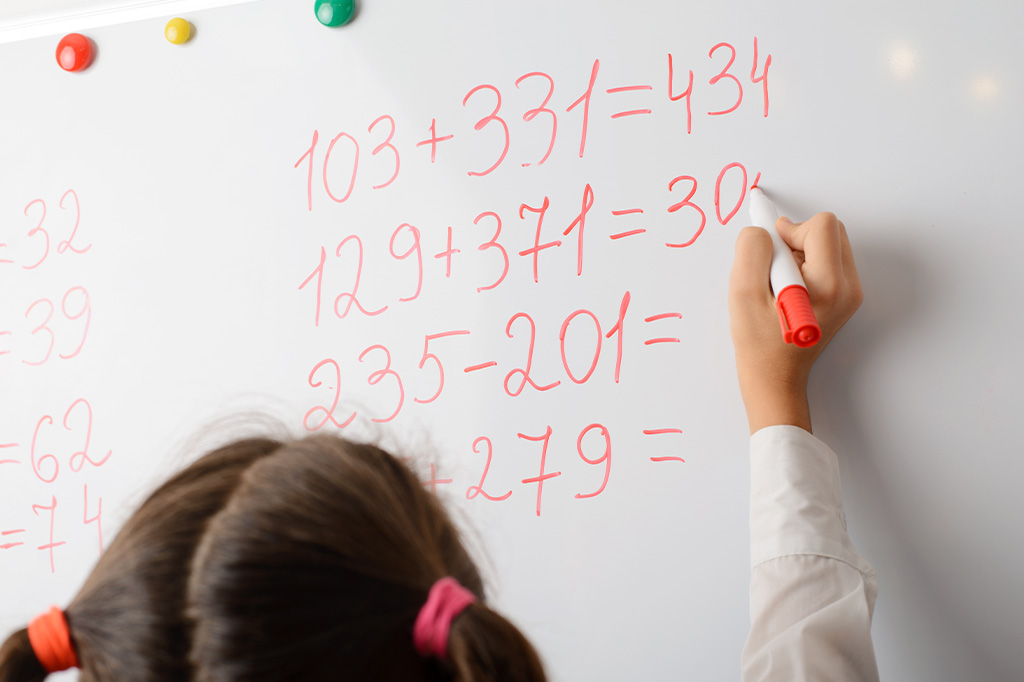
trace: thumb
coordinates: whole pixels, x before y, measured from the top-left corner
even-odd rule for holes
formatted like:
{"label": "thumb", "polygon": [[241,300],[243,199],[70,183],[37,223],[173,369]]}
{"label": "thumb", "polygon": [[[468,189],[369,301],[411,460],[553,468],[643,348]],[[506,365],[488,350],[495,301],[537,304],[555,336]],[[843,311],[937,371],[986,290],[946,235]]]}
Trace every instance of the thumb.
{"label": "thumb", "polygon": [[778,217],[775,228],[777,232],[789,248],[794,251],[803,251],[806,234],[805,222],[796,223],[786,216]]}

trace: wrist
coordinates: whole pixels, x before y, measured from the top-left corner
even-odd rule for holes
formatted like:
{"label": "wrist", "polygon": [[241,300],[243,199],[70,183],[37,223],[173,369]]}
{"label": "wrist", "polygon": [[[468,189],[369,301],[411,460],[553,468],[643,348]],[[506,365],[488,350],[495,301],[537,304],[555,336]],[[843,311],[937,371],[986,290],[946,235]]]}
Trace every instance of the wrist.
{"label": "wrist", "polygon": [[779,425],[791,425],[812,432],[810,412],[806,389],[806,382],[790,384],[776,382],[771,385],[748,387],[742,393],[748,421],[749,430],[751,434],[765,427]]}

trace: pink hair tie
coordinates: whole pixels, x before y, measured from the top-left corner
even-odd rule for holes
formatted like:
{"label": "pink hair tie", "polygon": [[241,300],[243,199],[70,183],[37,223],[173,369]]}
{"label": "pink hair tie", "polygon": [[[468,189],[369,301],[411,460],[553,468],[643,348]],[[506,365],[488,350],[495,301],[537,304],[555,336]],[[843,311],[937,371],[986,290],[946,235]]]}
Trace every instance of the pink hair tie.
{"label": "pink hair tie", "polygon": [[49,673],[54,673],[80,666],[70,638],[70,634],[66,618],[62,610],[54,606],[47,612],[34,619],[28,626],[28,636],[35,655],[45,670]]}
{"label": "pink hair tie", "polygon": [[421,609],[416,619],[413,631],[413,639],[416,650],[423,657],[435,656],[443,660],[447,660],[449,632],[454,619],[471,604],[476,601],[476,596],[457,582],[454,578],[446,577],[435,582],[430,591],[426,602]]}

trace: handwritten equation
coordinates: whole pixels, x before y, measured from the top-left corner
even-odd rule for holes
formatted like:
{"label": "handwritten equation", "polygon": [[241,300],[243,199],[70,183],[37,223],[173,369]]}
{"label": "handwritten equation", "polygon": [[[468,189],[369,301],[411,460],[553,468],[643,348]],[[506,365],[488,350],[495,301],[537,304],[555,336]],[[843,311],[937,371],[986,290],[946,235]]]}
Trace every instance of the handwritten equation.
{"label": "handwritten equation", "polygon": [[[14,424],[5,419],[0,429],[0,482],[30,489],[38,500],[21,509],[9,504],[0,505],[0,551],[7,553],[33,550],[46,553],[51,572],[56,572],[59,564],[58,550],[71,542],[85,542],[90,534],[102,553],[102,498],[83,481],[73,481],[86,468],[104,467],[114,452],[96,447],[92,442],[94,415],[90,401],[82,396],[65,405],[57,405],[32,423]],[[59,271],[69,259],[89,259],[93,247],[89,230],[82,225],[82,204],[76,190],[68,189],[55,200],[35,197],[25,204],[23,234],[15,234],[16,244],[0,241],[0,268],[11,268],[30,285],[5,294],[24,312],[20,319],[0,319],[0,371],[9,374],[13,362],[31,371],[57,363],[77,362],[87,347],[93,305],[86,285],[76,285],[50,294],[54,271]],[[11,239],[7,234],[0,234],[0,239]]]}
{"label": "handwritten equation", "polygon": [[[354,325],[383,332],[388,324],[402,324],[405,338],[423,339],[418,355],[397,354],[385,339],[319,359],[304,378],[312,397],[301,424],[306,430],[346,430],[360,418],[388,424],[410,409],[501,391],[509,400],[527,400],[571,384],[613,386],[637,370],[639,354],[682,344],[690,328],[684,309],[663,309],[626,281],[617,298],[580,304],[559,300],[568,309],[557,326],[539,327],[535,312],[522,307],[509,315],[500,329],[483,325],[468,312],[463,325],[408,328],[403,311],[410,306],[447,306],[453,274],[463,268],[477,281],[460,280],[470,295],[484,297],[527,280],[559,297],[555,282],[588,273],[596,240],[604,240],[624,262],[640,262],[654,250],[680,251],[696,244],[711,220],[724,227],[733,221],[761,173],[732,158],[711,173],[691,172],[663,178],[667,198],[662,205],[606,198],[602,189],[587,181],[567,195],[564,185],[509,201],[517,210],[487,210],[461,215],[457,206],[450,221],[412,220],[385,228],[334,230],[308,258],[308,269],[294,281],[311,333],[331,337]],[[729,106],[705,109],[707,117],[737,116],[745,95],[759,98],[755,119],[768,118],[770,54],[760,54],[756,36],[745,68],[739,69],[737,48],[725,41],[712,45],[706,57],[721,69],[704,84],[695,84],[694,71],[669,52],[660,78],[633,84],[606,82],[599,59],[563,97],[551,74],[530,70],[508,84],[479,83],[453,99],[454,105],[481,117],[468,129],[446,128],[456,114],[440,112],[419,123],[425,134],[414,139],[404,134],[406,123],[382,113],[366,125],[321,136],[318,129],[291,167],[302,180],[301,211],[341,210],[359,192],[396,191],[408,154],[427,154],[430,168],[454,145],[464,145],[456,157],[478,159],[451,181],[473,183],[500,170],[524,174],[555,159],[556,141],[569,135],[573,157],[585,158],[592,133],[592,104],[600,97],[615,103],[603,107],[612,121],[650,119],[664,109],[677,118],[679,135],[690,135],[701,126],[694,105],[712,90],[731,96]],[[595,421],[580,427],[561,424],[554,414],[545,430],[513,430],[522,477],[498,482],[488,478],[492,460],[508,456],[487,433],[466,444],[480,461],[480,478],[462,482],[465,500],[498,503],[509,499],[518,487],[530,487],[540,517],[546,482],[564,474],[550,463],[551,447],[600,473],[598,485],[571,493],[578,501],[604,495],[611,479],[613,450],[647,451],[650,463],[686,463],[680,452],[658,452],[653,437],[678,437],[686,433],[680,424],[651,424],[639,429]],[[536,104],[522,111],[509,111],[503,94],[511,88],[536,92]],[[442,463],[431,463],[425,486],[434,491],[457,483],[436,473]],[[445,382],[454,373],[471,378],[454,397]],[[512,116],[532,125],[531,133],[515,137],[509,124]],[[699,186],[713,187],[713,205],[701,205],[695,198]],[[535,369],[538,357],[557,358],[561,371]],[[372,396],[375,408],[350,406],[353,394]],[[534,450],[540,466],[527,471],[522,452]],[[609,371],[598,371],[603,358]]]}
{"label": "handwritten equation", "polygon": [[[464,173],[472,178],[488,176],[510,161],[509,156],[514,144],[507,118],[510,114],[550,129],[546,150],[534,161],[520,161],[521,168],[544,165],[550,158],[560,131],[566,135],[566,115],[578,123],[569,134],[578,137],[578,157],[585,158],[590,127],[591,104],[595,96],[625,99],[622,109],[610,114],[612,120],[653,115],[658,104],[682,108],[680,126],[689,136],[693,131],[694,71],[688,68],[684,77],[675,69],[673,53],[667,55],[667,84],[660,102],[653,83],[598,87],[601,62],[595,58],[585,90],[565,107],[549,108],[556,89],[553,77],[542,71],[528,72],[516,79],[513,85],[517,90],[531,88],[538,83],[539,106],[520,112],[504,112],[501,88],[488,83],[473,86],[461,100],[462,107],[471,110],[493,108],[473,125],[472,131],[438,132],[438,118],[431,117],[427,129],[428,137],[412,143],[415,150],[428,154],[432,165],[447,145],[454,144],[472,150],[493,148],[477,168],[467,168]],[[392,114],[381,114],[368,125],[365,136],[346,130],[335,132],[329,142],[323,143],[319,130],[313,130],[311,144],[295,162],[294,167],[304,173],[306,207],[310,211],[324,199],[339,204],[346,203],[357,189],[364,191],[368,182],[371,191],[389,188],[401,175],[403,156],[414,150],[398,148],[394,140],[400,128]],[[752,65],[749,73],[738,76],[733,72],[737,57],[737,49],[727,41],[713,45],[708,54],[709,59],[723,61],[716,54],[729,55],[722,70],[708,81],[706,88],[728,88],[736,94],[732,106],[705,112],[710,116],[735,115],[744,99],[744,79],[749,76],[749,84],[760,89],[763,118],[769,115],[769,70],[772,59],[770,53],[759,59],[757,37],[753,38]],[[372,145],[368,160],[362,150]],[[373,178],[359,182],[360,174]],[[529,136],[524,144],[533,143],[533,136]]]}

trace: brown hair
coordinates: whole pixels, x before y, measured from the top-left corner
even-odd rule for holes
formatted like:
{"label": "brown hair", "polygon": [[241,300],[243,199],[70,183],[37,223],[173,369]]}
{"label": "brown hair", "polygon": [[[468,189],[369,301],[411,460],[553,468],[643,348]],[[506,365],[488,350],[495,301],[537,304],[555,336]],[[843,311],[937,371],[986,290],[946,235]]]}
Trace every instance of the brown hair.
{"label": "brown hair", "polygon": [[[513,625],[486,606],[481,578],[444,509],[403,463],[379,448],[317,434],[294,442],[247,438],[211,452],[161,486],[128,521],[66,611],[72,638],[79,656],[82,682],[107,680],[152,682],[196,680],[203,682],[302,680],[501,680],[529,682],[546,680],[536,651]],[[412,625],[434,581],[451,575],[479,598],[452,623],[448,662],[418,657],[412,645]],[[46,676],[30,647],[25,630],[19,630],[0,649],[0,682],[34,682]]]}

